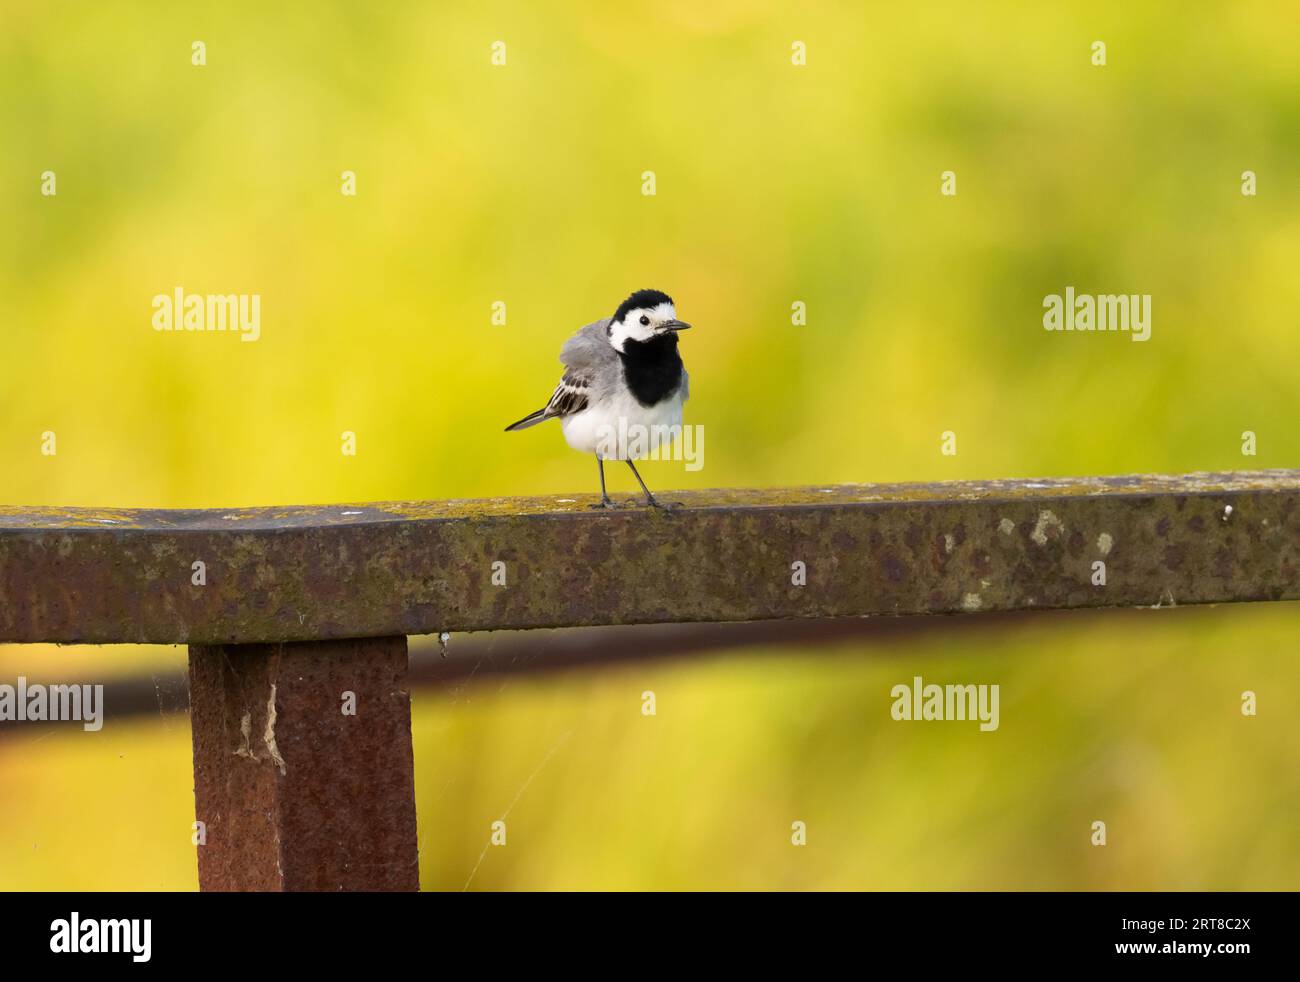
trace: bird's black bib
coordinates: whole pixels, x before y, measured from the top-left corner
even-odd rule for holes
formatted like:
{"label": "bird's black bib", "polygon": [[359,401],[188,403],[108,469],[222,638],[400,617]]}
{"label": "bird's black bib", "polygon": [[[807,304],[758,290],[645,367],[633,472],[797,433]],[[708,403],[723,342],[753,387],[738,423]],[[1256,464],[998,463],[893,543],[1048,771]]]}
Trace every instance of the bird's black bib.
{"label": "bird's black bib", "polygon": [[672,394],[680,386],[683,364],[678,351],[678,341],[675,334],[667,334],[642,342],[629,339],[624,342],[624,351],[619,353],[623,364],[623,375],[629,390],[642,406],[653,407]]}

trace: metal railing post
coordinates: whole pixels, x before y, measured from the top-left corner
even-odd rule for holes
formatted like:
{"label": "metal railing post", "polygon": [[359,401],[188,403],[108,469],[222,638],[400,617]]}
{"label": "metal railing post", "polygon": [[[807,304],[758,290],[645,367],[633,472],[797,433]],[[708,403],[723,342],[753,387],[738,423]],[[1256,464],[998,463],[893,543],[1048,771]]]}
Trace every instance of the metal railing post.
{"label": "metal railing post", "polygon": [[351,890],[417,891],[418,861],[406,637],[284,643],[189,646],[190,686],[200,889],[206,890],[328,891]]}

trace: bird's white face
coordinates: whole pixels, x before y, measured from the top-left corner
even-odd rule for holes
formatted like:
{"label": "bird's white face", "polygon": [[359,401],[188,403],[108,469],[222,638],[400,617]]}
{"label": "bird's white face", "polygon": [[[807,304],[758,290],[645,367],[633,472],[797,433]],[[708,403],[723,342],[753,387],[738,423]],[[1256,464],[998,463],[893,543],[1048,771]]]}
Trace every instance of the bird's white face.
{"label": "bird's white face", "polygon": [[621,321],[613,322],[610,326],[609,339],[612,346],[621,353],[625,351],[624,345],[628,340],[645,343],[655,337],[679,330],[687,326],[677,320],[674,305],[665,301],[652,308],[639,308],[629,311]]}

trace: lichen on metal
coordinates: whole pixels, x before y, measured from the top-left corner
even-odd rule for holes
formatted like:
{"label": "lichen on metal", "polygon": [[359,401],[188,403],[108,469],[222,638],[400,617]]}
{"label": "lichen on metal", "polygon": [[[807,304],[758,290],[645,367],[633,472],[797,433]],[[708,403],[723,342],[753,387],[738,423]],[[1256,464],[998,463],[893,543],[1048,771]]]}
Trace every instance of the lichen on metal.
{"label": "lichen on metal", "polygon": [[[174,511],[0,508],[0,641],[244,643],[600,624],[996,611],[1040,607],[1150,606],[1300,598],[1300,470],[1240,473],[696,491],[667,494],[682,506],[668,514],[629,505],[611,512],[591,511],[593,496]],[[203,584],[195,583],[195,562],[203,563]]]}

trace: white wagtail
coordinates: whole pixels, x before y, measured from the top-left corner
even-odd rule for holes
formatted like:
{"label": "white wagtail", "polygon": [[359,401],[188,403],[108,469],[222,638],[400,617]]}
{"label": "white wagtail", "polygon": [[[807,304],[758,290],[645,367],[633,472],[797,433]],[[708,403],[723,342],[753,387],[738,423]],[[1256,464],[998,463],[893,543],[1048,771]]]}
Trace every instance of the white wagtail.
{"label": "white wagtail", "polygon": [[621,303],[612,317],[584,326],[565,343],[559,357],[566,371],[546,406],[507,427],[506,431],[521,430],[552,418],[559,418],[567,443],[575,450],[596,455],[600,472],[601,502],[595,507],[616,508],[606,492],[603,464],[605,459],[626,460],[652,507],[661,507],[637,472],[632,459],[652,452],[666,438],[681,434],[682,406],[688,396],[688,377],[678,351],[678,332],[691,326],[677,319],[673,299],[659,290],[638,290]]}

